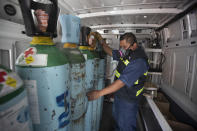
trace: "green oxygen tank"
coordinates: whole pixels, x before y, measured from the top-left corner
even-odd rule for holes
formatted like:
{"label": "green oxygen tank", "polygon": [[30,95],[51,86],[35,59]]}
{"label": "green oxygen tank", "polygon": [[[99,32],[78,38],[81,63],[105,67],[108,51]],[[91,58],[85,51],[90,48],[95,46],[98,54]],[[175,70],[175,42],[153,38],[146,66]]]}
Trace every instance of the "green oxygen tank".
{"label": "green oxygen tank", "polygon": [[[94,85],[96,90],[100,90],[104,88],[105,87],[104,83],[105,71],[105,58],[104,60],[105,53],[103,51],[101,46],[99,42],[104,42],[104,41],[101,35],[97,32],[91,32],[88,36],[89,45],[91,46],[90,51],[91,49],[95,57],[95,68],[94,72],[95,76],[95,80]],[[100,122],[102,114],[103,102],[103,97],[102,97],[98,99],[94,101],[93,100],[93,104],[92,108],[93,112],[92,114],[94,119],[92,121],[92,127],[91,131],[98,131],[100,126]]]}
{"label": "green oxygen tank", "polygon": [[78,48],[79,41],[80,23],[80,18],[70,15],[60,15],[60,21],[62,28],[63,33],[62,34],[62,47],[60,47],[60,50],[64,53],[66,57],[68,57],[70,65],[70,88],[71,116],[71,131],[84,131],[84,126],[85,122],[84,121],[87,108],[88,100],[86,96],[85,81],[85,60],[83,56],[83,55]]}
{"label": "green oxygen tank", "polygon": [[[94,72],[96,68],[95,67],[95,57],[93,52],[89,50],[89,46],[79,46],[79,48],[81,52],[84,56],[85,60],[86,58],[85,66],[86,70],[85,77],[85,82],[86,92],[93,90],[95,90],[95,74]],[[89,101],[88,104],[87,111],[85,115],[85,128],[84,126],[85,131],[92,131],[92,121],[96,120],[95,119],[92,114],[94,113],[93,110],[93,101]]]}
{"label": "green oxygen tank", "polygon": [[50,37],[33,37],[30,47],[23,52],[18,58],[16,62],[16,70],[23,80],[28,91],[28,96],[30,104],[30,108],[33,125],[35,131],[52,131],[57,130],[62,131],[69,130],[70,116],[70,109],[69,82],[69,65],[68,60],[63,53],[58,50]]}
{"label": "green oxygen tank", "polygon": [[70,115],[70,108],[69,83],[69,65],[68,60],[63,53],[58,50],[53,42],[53,38],[57,36],[56,26],[59,13],[58,2],[57,0],[46,0],[42,1],[30,0],[18,0],[20,5],[26,31],[25,32],[27,36],[33,37],[32,41],[29,48],[19,55],[16,62],[16,69],[18,73],[25,82],[25,86],[28,91],[28,96],[33,127],[35,131],[52,131],[56,130],[61,131],[69,131]]}

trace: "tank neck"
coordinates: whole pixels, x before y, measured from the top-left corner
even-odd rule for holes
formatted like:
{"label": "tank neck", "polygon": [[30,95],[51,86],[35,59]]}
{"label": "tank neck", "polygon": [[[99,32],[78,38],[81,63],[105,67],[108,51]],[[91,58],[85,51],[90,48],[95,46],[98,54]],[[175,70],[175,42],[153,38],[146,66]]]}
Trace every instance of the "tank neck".
{"label": "tank neck", "polygon": [[55,45],[52,38],[50,37],[36,36],[35,35],[30,43],[32,45]]}
{"label": "tank neck", "polygon": [[63,48],[77,48],[78,47],[77,44],[69,43],[65,43],[63,46]]}
{"label": "tank neck", "polygon": [[79,46],[79,49],[82,50],[88,50],[89,48],[89,46]]}
{"label": "tank neck", "polygon": [[88,47],[88,50],[93,51],[95,51],[95,48],[91,47]]}

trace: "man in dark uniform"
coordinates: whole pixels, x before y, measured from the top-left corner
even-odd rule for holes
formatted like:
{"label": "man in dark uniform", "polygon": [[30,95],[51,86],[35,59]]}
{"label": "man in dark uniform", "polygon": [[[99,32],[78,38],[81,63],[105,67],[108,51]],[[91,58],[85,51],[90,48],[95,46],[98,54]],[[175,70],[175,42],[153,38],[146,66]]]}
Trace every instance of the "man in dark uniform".
{"label": "man in dark uniform", "polygon": [[95,90],[87,93],[88,98],[89,100],[93,100],[98,99],[98,98],[107,94],[114,93],[113,116],[115,120],[116,124],[115,131],[135,131],[136,129],[136,119],[138,108],[138,104],[144,88],[143,88],[148,68],[148,60],[146,55],[142,47],[138,45],[135,35],[132,33],[124,33],[120,38],[120,45],[121,49],[119,50],[112,50],[107,44],[103,42],[102,45],[105,52],[109,55],[113,57],[113,59],[119,61],[116,72],[115,73],[115,79],[113,83],[105,88],[101,90]]}

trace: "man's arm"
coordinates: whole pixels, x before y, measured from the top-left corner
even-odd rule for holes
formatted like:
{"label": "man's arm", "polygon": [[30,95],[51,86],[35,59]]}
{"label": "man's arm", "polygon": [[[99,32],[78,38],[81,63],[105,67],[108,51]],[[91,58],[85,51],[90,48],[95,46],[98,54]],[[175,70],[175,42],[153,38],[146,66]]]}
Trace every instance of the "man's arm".
{"label": "man's arm", "polygon": [[[88,39],[89,45],[92,45],[93,43],[93,39],[98,39],[100,44],[102,45],[104,50],[108,55],[112,56],[112,49],[106,44],[104,39],[102,38],[101,34],[100,34],[97,32],[91,32],[88,37],[90,37]],[[92,35],[93,37],[94,38],[91,37]],[[95,45],[95,42],[94,43]]]}
{"label": "man's arm", "polygon": [[108,55],[112,56],[112,49],[104,42],[102,42],[101,45],[102,45],[104,50]]}
{"label": "man's arm", "polygon": [[112,56],[112,49],[106,44],[104,39],[102,38],[101,34],[100,34],[97,32],[95,32],[97,35],[101,45],[102,45],[104,50],[108,55]]}
{"label": "man's arm", "polygon": [[87,93],[88,99],[89,100],[93,100],[97,99],[102,96],[115,92],[121,88],[125,85],[121,80],[117,80],[112,83],[112,84],[101,90],[97,90],[91,91]]}

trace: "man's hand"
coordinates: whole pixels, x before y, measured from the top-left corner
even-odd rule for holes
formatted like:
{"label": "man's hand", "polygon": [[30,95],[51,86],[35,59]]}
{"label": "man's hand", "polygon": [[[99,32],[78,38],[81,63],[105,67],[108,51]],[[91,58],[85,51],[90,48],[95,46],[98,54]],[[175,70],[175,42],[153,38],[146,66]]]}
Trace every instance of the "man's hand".
{"label": "man's hand", "polygon": [[105,43],[106,45],[106,41],[103,39],[98,42],[103,46]]}
{"label": "man's hand", "polygon": [[100,96],[101,98],[100,91],[98,90],[95,90],[88,92],[87,95],[89,101],[95,100],[99,98]]}
{"label": "man's hand", "polygon": [[121,88],[125,85],[121,80],[117,80],[112,83],[112,84],[101,90],[94,90],[87,93],[87,96],[89,101],[97,99],[102,96],[113,93],[114,92],[115,92]]}

